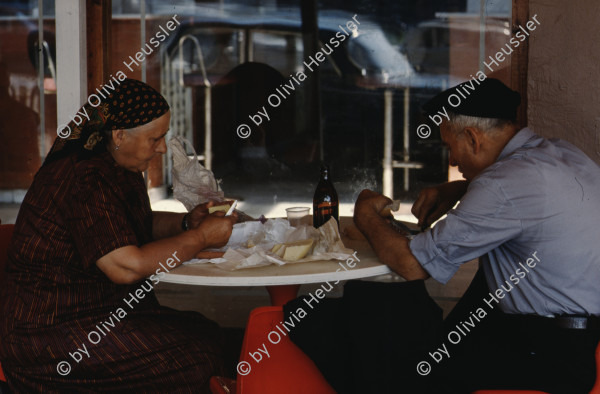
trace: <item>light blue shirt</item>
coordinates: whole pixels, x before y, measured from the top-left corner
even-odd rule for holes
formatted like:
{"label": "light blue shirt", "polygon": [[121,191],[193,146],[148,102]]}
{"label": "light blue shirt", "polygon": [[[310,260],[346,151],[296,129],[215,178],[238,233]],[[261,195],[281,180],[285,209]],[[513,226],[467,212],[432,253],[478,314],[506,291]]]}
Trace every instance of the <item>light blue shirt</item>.
{"label": "light blue shirt", "polygon": [[411,251],[426,271],[439,282],[446,283],[463,263],[479,257],[491,292],[500,289],[499,307],[506,313],[547,315],[564,314],[589,314],[600,315],[600,167],[576,147],[562,140],[547,140],[525,128],[518,132],[504,148],[496,162],[473,179],[458,206],[430,230],[415,237],[410,243]]}

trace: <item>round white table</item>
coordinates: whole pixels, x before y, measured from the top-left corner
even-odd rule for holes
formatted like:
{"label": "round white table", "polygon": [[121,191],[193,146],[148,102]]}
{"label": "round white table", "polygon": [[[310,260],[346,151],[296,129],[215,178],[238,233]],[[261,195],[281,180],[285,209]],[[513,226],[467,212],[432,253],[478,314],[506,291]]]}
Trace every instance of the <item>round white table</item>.
{"label": "round white table", "polygon": [[[390,269],[379,261],[367,241],[363,239],[350,239],[344,235],[342,239],[346,247],[354,249],[358,261],[353,258],[353,262],[342,260],[319,261],[303,263],[289,263],[282,266],[274,265],[230,271],[223,270],[213,263],[182,265],[168,272],[162,280],[164,282],[192,285],[211,286],[266,286],[271,298],[272,305],[282,305],[296,297],[301,284],[320,283],[371,277],[391,273]],[[346,227],[353,226],[351,217],[342,217],[340,221],[343,234]]]}

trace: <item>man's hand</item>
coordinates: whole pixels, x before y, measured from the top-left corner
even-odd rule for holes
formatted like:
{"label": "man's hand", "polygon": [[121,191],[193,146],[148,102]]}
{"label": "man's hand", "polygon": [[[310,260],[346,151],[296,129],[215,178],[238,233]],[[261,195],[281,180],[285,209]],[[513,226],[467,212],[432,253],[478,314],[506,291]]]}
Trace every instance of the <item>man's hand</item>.
{"label": "man's hand", "polygon": [[355,220],[360,217],[367,216],[370,214],[374,213],[378,214],[382,211],[384,207],[392,203],[393,201],[379,193],[366,189],[359,194],[359,195],[357,200],[355,204],[354,216]]}
{"label": "man's hand", "polygon": [[396,232],[380,214],[384,207],[392,203],[390,199],[378,193],[368,190],[363,190],[360,194],[355,204],[354,219],[356,226],[365,237],[375,252],[379,260],[407,280],[426,279],[428,275],[411,252],[408,239]]}
{"label": "man's hand", "polygon": [[368,238],[367,232],[375,230],[375,227],[382,225],[388,227],[388,224],[381,218],[380,213],[384,208],[386,206],[393,202],[388,198],[379,193],[366,189],[359,194],[359,195],[355,204],[354,215],[354,223],[360,232]]}
{"label": "man's hand", "polygon": [[455,181],[428,188],[423,189],[420,193],[411,210],[414,216],[418,219],[418,223],[421,228],[425,228],[430,226],[434,222],[453,208],[456,203],[466,192],[468,185],[467,181]]}
{"label": "man's hand", "polygon": [[226,245],[231,235],[233,226],[237,221],[237,214],[235,213],[226,217],[224,212],[213,212],[215,213],[206,215],[198,227],[194,230],[200,233],[204,239],[204,248],[219,248]]}

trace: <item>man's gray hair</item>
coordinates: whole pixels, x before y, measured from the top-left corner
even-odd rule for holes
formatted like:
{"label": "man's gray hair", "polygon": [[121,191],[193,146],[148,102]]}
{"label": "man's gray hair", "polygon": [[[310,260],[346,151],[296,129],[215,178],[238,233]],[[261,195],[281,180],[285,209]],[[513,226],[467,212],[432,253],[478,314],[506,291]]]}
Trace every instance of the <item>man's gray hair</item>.
{"label": "man's gray hair", "polygon": [[460,131],[467,127],[475,127],[485,132],[489,132],[495,129],[500,129],[509,124],[514,123],[510,120],[495,118],[489,118],[477,117],[459,114],[449,111],[448,112],[449,121],[448,122],[451,128],[455,132]]}

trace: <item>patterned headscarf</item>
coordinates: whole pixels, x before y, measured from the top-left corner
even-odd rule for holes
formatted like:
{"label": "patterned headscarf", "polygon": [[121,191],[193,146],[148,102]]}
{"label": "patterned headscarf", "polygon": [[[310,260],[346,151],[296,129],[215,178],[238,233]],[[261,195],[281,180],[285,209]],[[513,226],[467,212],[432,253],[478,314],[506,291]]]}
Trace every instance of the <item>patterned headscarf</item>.
{"label": "patterned headscarf", "polygon": [[148,123],[162,116],[169,111],[169,105],[161,94],[148,85],[140,81],[132,79],[126,79],[120,82],[113,78],[110,86],[106,85],[94,95],[90,95],[87,103],[81,107],[76,116],[79,124],[73,119],[64,129],[60,131],[46,159],[44,164],[66,156],[75,153],[81,158],[93,156],[105,150],[111,130],[134,128]]}

